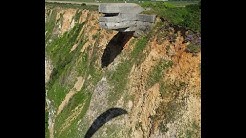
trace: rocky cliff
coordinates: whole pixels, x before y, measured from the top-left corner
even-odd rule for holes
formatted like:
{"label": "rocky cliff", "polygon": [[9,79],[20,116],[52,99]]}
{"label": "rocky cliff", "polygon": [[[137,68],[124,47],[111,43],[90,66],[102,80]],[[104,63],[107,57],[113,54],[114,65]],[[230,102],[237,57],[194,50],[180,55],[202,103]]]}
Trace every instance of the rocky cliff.
{"label": "rocky cliff", "polygon": [[86,137],[103,138],[114,138],[119,137],[132,138],[149,138],[190,137],[197,138],[201,137],[201,62],[201,54],[200,50],[193,50],[192,47],[199,47],[200,35],[193,32],[184,32],[157,18],[155,25],[148,35],[137,38],[133,38],[131,33],[114,31],[101,29],[98,22],[100,15],[96,10],[85,8],[74,8],[46,5],[45,10],[45,39],[46,43],[45,48],[46,57],[45,62],[46,68],[45,72],[46,90],[46,137],[55,138],[77,138]]}

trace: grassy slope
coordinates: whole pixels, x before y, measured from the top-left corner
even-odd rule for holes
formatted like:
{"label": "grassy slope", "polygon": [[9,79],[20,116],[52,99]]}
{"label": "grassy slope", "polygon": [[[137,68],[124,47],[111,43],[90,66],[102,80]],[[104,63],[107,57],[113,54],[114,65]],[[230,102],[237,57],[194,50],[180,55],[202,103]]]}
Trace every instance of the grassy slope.
{"label": "grassy slope", "polygon": [[[87,39],[82,37],[78,39],[79,35],[78,34],[84,24],[76,24],[70,31],[65,33],[59,37],[53,34],[53,32],[57,26],[57,22],[53,19],[56,15],[56,10],[53,10],[49,17],[49,20],[47,21],[45,31],[47,31],[46,36],[46,54],[52,61],[54,66],[54,70],[52,74],[51,79],[47,85],[45,86],[48,91],[48,95],[49,99],[52,99],[52,104],[57,108],[66,94],[73,86],[76,80],[75,77],[78,76],[83,76],[83,78],[87,78],[90,74],[91,79],[85,80],[84,86],[91,85],[90,89],[84,87],[70,100],[68,105],[64,109],[62,113],[56,118],[55,130],[60,131],[63,121],[70,116],[72,111],[80,104],[85,103],[83,110],[79,114],[77,118],[72,121],[71,125],[60,134],[56,133],[55,137],[78,137],[76,123],[79,119],[83,117],[89,105],[91,96],[91,92],[96,84],[102,77],[102,73],[100,69],[96,66],[96,60],[100,58],[97,54],[98,49],[96,47],[92,47],[93,55],[89,60],[87,52],[82,53],[79,51],[83,46]],[[145,49],[147,42],[151,37],[146,36],[137,39],[133,50],[127,53],[123,53],[127,58],[122,61],[114,72],[106,73],[108,76],[110,84],[115,86],[108,100],[113,103],[117,101],[121,95],[127,84],[127,78],[129,74],[131,68],[134,64],[138,64],[142,62],[145,57],[143,54],[143,49]],[[157,66],[153,68],[151,72],[148,80],[150,80],[148,83],[149,87],[158,82],[162,83],[164,82],[160,82],[160,78],[163,74],[163,71],[172,66],[172,63],[169,61],[160,61],[161,66]],[[75,51],[69,52],[72,46],[77,43],[79,44]],[[174,86],[162,85],[166,88],[172,87],[172,91],[179,89]],[[50,4],[50,8],[53,9],[55,5]],[[77,12],[77,15],[80,16],[81,12]],[[62,7],[69,8],[69,5]],[[88,48],[84,51],[92,50]],[[46,135],[48,135],[48,132],[46,128]],[[49,42],[50,38],[53,41]],[[99,39],[97,36],[95,39]],[[162,112],[161,108],[159,112]]]}
{"label": "grassy slope", "polygon": [[146,3],[142,3],[141,6],[146,8],[150,8],[150,10],[146,11],[144,11],[144,13],[149,14],[155,14],[163,18],[171,23],[171,24],[181,26],[192,30],[196,32],[200,32],[201,30],[201,10],[199,6],[199,4],[188,4],[184,7],[176,6],[178,5],[173,4],[173,2],[170,3],[166,2],[158,2],[154,3],[150,2],[144,2]]}

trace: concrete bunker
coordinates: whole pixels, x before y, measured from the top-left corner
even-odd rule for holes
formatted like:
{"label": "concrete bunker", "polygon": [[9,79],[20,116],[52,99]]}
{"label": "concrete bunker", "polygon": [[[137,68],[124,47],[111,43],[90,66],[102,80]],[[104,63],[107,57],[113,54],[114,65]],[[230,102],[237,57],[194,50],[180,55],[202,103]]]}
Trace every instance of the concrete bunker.
{"label": "concrete bunker", "polygon": [[98,11],[104,15],[100,17],[99,18],[99,24],[101,28],[115,30],[121,32],[134,32],[133,36],[137,37],[142,35],[150,31],[152,25],[155,21],[156,17],[156,15],[152,15],[140,14],[140,13],[145,10],[140,6],[134,3],[104,3],[99,5],[99,7]]}

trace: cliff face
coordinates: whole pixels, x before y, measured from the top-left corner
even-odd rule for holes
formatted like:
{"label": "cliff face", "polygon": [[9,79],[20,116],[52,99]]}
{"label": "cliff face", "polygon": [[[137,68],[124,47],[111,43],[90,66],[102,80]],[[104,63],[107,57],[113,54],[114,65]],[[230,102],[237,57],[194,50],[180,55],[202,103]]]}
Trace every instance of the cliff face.
{"label": "cliff face", "polygon": [[[120,33],[100,28],[98,23],[99,13],[93,10],[53,7],[46,6],[45,9],[46,64],[46,79],[46,136],[53,138],[55,137],[64,138],[84,137],[86,133],[96,138],[121,137],[132,137],[136,138],[141,137],[201,137],[201,100],[200,96],[201,88],[200,66],[201,60],[201,55],[200,51],[190,52],[189,47],[193,42],[200,38],[194,34],[188,34],[192,39],[187,39],[186,35],[182,34],[161,20],[157,20],[154,28],[148,35],[138,38],[134,38],[131,33]],[[128,112],[121,115],[121,110]]]}

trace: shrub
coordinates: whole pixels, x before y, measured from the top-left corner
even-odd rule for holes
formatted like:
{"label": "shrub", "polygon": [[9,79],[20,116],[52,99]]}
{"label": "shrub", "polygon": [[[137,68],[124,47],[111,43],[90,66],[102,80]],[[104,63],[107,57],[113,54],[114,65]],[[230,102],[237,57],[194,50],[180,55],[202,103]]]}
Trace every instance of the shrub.
{"label": "shrub", "polygon": [[200,52],[200,50],[201,50],[199,45],[197,45],[190,43],[192,44],[187,45],[186,51],[191,53],[195,53],[193,54]]}

